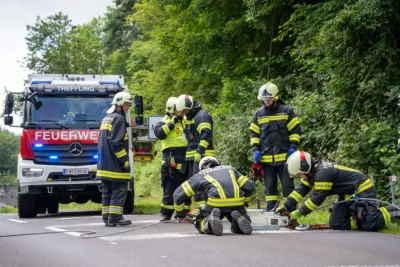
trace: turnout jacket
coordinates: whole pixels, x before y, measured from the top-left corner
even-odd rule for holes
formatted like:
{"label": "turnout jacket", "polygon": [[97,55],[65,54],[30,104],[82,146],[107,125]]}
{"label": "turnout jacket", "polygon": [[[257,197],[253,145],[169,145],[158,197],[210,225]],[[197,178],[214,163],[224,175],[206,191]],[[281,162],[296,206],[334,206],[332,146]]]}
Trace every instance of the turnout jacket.
{"label": "turnout jacket", "polygon": [[190,178],[176,189],[173,196],[175,209],[178,213],[182,213],[184,210],[184,204],[185,200],[189,199],[197,192],[202,192],[208,206],[222,208],[242,208],[245,203],[249,202],[254,190],[254,185],[253,181],[242,175],[234,168],[230,166],[217,166],[217,167],[205,169],[199,172]]}
{"label": "turnout jacket", "polygon": [[193,161],[196,153],[197,152],[204,156],[215,156],[213,141],[213,122],[212,118],[209,113],[202,109],[200,102],[195,101],[194,106],[190,113],[186,115],[183,121],[185,129],[184,130],[186,137],[188,140],[188,146],[186,154],[186,160]]}
{"label": "turnout jacket", "polygon": [[302,214],[305,215],[317,209],[324,201],[328,196],[335,195],[339,195],[340,199],[345,199],[345,197],[361,193],[367,190],[375,190],[373,183],[369,178],[359,171],[329,162],[324,162],[314,161],[311,172],[311,176],[308,180],[301,179],[301,183],[296,186],[294,191],[289,195],[284,205],[289,209],[295,208],[300,201],[313,189],[314,189],[311,196],[299,209]]}
{"label": "turnout jacket", "polygon": [[261,163],[276,166],[284,165],[286,160],[286,156],[290,147],[296,149],[300,142],[301,128],[299,119],[291,108],[283,103],[282,101],[278,100],[271,108],[264,105],[257,110],[253,116],[252,122],[250,126],[250,134],[253,151],[260,151],[262,155],[261,159]]}
{"label": "turnout jacket", "polygon": [[130,170],[123,167],[125,163],[129,161],[128,152],[128,146],[127,125],[124,114],[119,111],[115,111],[112,113],[107,115],[102,121],[100,128],[98,140],[98,153],[97,176],[98,179],[104,179],[114,181],[125,181],[130,180]]}
{"label": "turnout jacket", "polygon": [[161,140],[163,156],[163,159],[167,159],[168,157],[173,156],[178,160],[183,161],[185,160],[185,154],[187,149],[188,143],[184,130],[183,123],[180,121],[174,124],[172,118],[167,115],[155,125],[154,131],[157,138]]}

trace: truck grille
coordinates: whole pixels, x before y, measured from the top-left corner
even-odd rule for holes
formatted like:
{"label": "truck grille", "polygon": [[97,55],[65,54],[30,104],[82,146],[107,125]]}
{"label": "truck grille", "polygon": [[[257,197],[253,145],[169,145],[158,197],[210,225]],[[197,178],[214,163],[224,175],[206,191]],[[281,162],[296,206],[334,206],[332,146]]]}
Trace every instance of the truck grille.
{"label": "truck grille", "polygon": [[66,145],[58,145],[46,144],[41,147],[32,146],[35,164],[58,165],[68,165],[72,166],[85,165],[97,164],[97,158],[94,156],[97,155],[98,148],[97,144],[91,145],[86,145],[78,143],[74,143],[79,145],[81,150],[82,148],[82,153],[80,154],[76,151],[72,151],[74,147],[71,149],[72,144]]}

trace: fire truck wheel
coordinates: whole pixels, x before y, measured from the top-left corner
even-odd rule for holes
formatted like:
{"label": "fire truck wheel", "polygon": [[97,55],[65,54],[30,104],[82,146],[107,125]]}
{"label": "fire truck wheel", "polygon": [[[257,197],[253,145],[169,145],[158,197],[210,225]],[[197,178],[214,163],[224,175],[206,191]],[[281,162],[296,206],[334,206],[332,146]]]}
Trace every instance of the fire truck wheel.
{"label": "fire truck wheel", "polygon": [[129,214],[133,213],[133,212],[134,206],[133,208],[134,202],[134,196],[132,191],[128,191],[124,206],[124,214]]}
{"label": "fire truck wheel", "polygon": [[58,197],[56,196],[48,196],[47,199],[47,212],[50,214],[54,214],[58,213],[59,208],[59,204]]}
{"label": "fire truck wheel", "polygon": [[36,195],[28,194],[19,194],[18,197],[18,214],[20,218],[33,218],[37,216],[36,198],[37,196]]}

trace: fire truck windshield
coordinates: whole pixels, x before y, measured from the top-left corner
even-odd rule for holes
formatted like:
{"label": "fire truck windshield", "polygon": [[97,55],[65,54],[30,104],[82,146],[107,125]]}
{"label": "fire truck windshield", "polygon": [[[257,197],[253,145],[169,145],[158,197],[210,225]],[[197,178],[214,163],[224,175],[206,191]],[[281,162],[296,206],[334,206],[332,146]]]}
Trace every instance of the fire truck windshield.
{"label": "fire truck windshield", "polygon": [[95,97],[91,96],[87,97],[70,97],[72,96],[65,97],[41,96],[35,98],[36,102],[41,101],[42,105],[36,110],[31,102],[27,102],[25,113],[25,122],[29,125],[51,125],[56,128],[58,124],[69,128],[92,128],[99,127],[102,119],[104,118],[112,100],[110,97]]}

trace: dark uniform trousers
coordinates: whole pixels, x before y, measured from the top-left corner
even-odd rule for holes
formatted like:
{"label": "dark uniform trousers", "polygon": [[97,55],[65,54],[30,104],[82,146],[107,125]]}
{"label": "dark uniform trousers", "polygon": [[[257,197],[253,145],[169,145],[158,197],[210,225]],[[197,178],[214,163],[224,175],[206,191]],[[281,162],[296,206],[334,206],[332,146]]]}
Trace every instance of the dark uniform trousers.
{"label": "dark uniform trousers", "polygon": [[267,207],[266,207],[268,211],[272,210],[276,205],[279,198],[277,179],[278,175],[281,182],[282,187],[283,191],[283,196],[286,197],[294,190],[294,181],[290,178],[288,173],[284,165],[280,166],[274,166],[264,165],[263,167],[265,192]]}
{"label": "dark uniform trousers", "polygon": [[[187,161],[188,165],[188,176],[189,178],[199,172],[199,165],[198,163],[194,163],[194,161]],[[194,196],[193,194],[193,199],[195,203],[195,207],[197,208],[201,207],[199,206],[206,203],[202,192],[195,192]]]}
{"label": "dark uniform trousers", "polygon": [[[178,170],[169,168],[168,166],[162,166],[161,175],[161,185],[163,189],[163,194],[161,207],[160,214],[172,215],[175,210],[174,208],[173,195],[175,191],[181,184],[187,180],[187,173],[182,173]],[[188,212],[190,209],[191,202],[189,198],[189,200],[185,201],[185,210]]]}
{"label": "dark uniform trousers", "polygon": [[122,219],[123,208],[127,194],[128,188],[128,181],[116,181],[102,180],[102,217],[104,221],[116,222]]}
{"label": "dark uniform trousers", "polygon": [[[377,201],[359,200],[358,201],[335,204],[332,210],[332,213],[329,220],[329,223],[332,229],[339,230],[348,230],[352,229],[351,224],[351,217],[355,221],[359,230],[370,231],[377,231],[381,229],[385,224],[384,218],[382,212],[378,208],[379,206]],[[376,199],[376,189],[373,187],[363,192],[358,195],[359,198],[371,198]],[[339,201],[345,199],[343,198],[339,198]]]}

